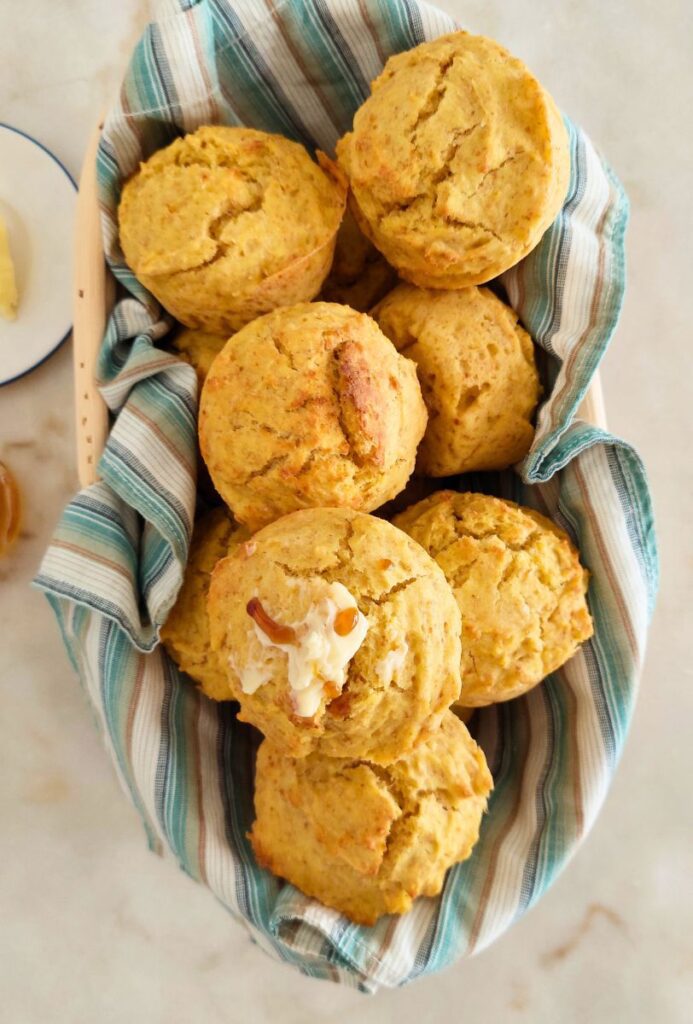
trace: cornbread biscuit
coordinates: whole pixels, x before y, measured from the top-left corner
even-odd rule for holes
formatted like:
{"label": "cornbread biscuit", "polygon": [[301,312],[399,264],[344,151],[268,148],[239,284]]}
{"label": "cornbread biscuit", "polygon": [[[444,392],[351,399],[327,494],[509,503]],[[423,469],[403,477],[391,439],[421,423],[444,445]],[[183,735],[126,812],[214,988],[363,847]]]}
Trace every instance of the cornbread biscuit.
{"label": "cornbread biscuit", "polygon": [[396,274],[378,251],[360,230],[352,214],[347,210],[338,232],[334,258],[330,272],[323,286],[321,296],[323,300],[347,305],[360,312],[368,312],[397,282]]}
{"label": "cornbread biscuit", "polygon": [[302,757],[315,750],[332,757],[366,757],[382,765],[396,759],[431,735],[460,691],[459,611],[442,571],[418,544],[383,520],[346,509],[326,508],[297,511],[266,527],[215,567],[208,600],[212,647],[227,666],[231,691],[241,705],[240,719],[254,725],[289,756]]}
{"label": "cornbread biscuit", "polygon": [[208,618],[206,603],[212,571],[217,563],[239,544],[251,537],[246,530],[235,525],[225,510],[215,509],[196,522],[183,582],[175,603],[160,631],[160,638],[172,660],[199,685],[203,693],[215,700],[231,700],[232,696],[224,666],[220,664],[217,654],[211,650]]}
{"label": "cornbread biscuit", "polygon": [[349,180],[351,208],[362,229],[402,277],[422,287],[457,288],[486,282],[517,263],[536,246],[562,206],[569,183],[570,159],[567,131],[552,99],[521,62],[492,40],[458,31],[389,58],[381,75],[372,83],[372,94],[355,114],[352,131],[338,142],[337,157]]}
{"label": "cornbread biscuit", "polygon": [[311,299],[318,293],[332,261],[337,231],[344,211],[347,190],[339,173],[326,157],[320,156],[323,169],[311,160],[304,147],[280,136],[244,128],[207,126],[179,139],[150,157],[124,187],[119,209],[120,240],[126,260],[139,279],[179,321],[188,326],[227,336],[255,317],[279,306]]}
{"label": "cornbread biscuit", "polygon": [[425,430],[426,413],[413,363],[399,355],[370,317],[338,304],[314,303],[280,309],[256,320],[237,333],[217,356],[203,388],[200,402],[199,433],[201,450],[213,481],[237,520],[254,529],[300,507],[345,506],[369,512],[401,491],[414,467],[417,446]]}
{"label": "cornbread biscuit", "polygon": [[265,740],[258,750],[255,796],[256,819],[250,837],[258,863],[359,924],[372,925],[382,914],[407,912],[418,895],[435,896],[441,891],[448,867],[470,857],[493,783],[483,754],[461,722],[448,711],[439,729],[413,752],[384,768],[366,761],[327,758],[315,753],[304,759],[288,760],[282,749]]}
{"label": "cornbread biscuit", "polygon": [[520,696],[565,663],[594,631],[586,600],[588,574],[568,536],[548,519],[529,508],[482,494],[440,491],[395,518],[394,523],[422,545],[438,562],[452,587],[462,615],[462,691],[459,703],[465,707],[482,706]]}
{"label": "cornbread biscuit", "polygon": [[371,313],[398,350],[417,363],[419,380],[429,415],[426,433],[417,453],[417,470],[436,478],[476,470],[504,469],[521,459],[530,448],[534,434],[532,419],[540,393],[532,339],[518,323],[517,314],[488,289],[468,288],[457,291],[435,291],[401,283]]}
{"label": "cornbread biscuit", "polygon": [[228,335],[214,334],[206,331],[187,328],[183,328],[174,337],[171,344],[177,354],[194,368],[201,388],[214,359],[224,346],[228,339]]}

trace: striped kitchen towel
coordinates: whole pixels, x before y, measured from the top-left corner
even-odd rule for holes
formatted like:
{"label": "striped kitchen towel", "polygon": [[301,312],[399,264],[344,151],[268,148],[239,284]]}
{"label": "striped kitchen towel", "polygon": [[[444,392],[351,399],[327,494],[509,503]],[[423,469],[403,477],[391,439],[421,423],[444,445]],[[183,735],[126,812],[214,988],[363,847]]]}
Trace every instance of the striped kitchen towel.
{"label": "striped kitchen towel", "polygon": [[106,253],[123,293],[110,319],[100,358],[101,388],[115,420],[100,466],[101,481],[81,492],[66,508],[37,578],[54,608],[68,652],[87,692],[123,785],[141,816],[152,847],[169,852],[189,875],[208,887],[269,954],[315,976],[373,991],[380,986],[398,986],[487,946],[535,903],[566,863],[599,811],[620,755],[631,715],[657,583],[657,558],[648,488],[639,458],[629,446],[574,417],[616,325],[623,295],[627,202],[619,183],[581,131],[567,121],[572,147],[572,177],[565,207],[536,250],[502,279],[508,296],[546,356],[546,390],[534,446],[518,470],[463,482],[537,507],[570,533],[591,573],[589,598],[596,634],[565,667],[525,697],[479,712],[476,729],[494,775],[495,788],[474,855],[450,871],[441,898],[418,900],[408,916],[383,918],[374,928],[356,926],[256,867],[246,836],[253,818],[252,785],[256,733],[235,720],[234,707],[209,702],[183,677],[158,645],[157,636],[181,582],[195,510],[196,387],[194,371],[158,346],[172,324],[126,266],[118,244],[116,209],[123,180],[154,150],[203,123],[248,124],[332,151],[387,57],[454,28],[448,17],[416,0],[169,0],[137,46],[99,148],[98,169]]}

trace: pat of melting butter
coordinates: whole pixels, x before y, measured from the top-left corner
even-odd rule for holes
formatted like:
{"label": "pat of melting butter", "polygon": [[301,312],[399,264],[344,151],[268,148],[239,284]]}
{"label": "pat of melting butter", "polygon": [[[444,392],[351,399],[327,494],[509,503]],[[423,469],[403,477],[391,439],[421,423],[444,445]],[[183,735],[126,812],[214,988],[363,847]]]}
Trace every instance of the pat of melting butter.
{"label": "pat of melting butter", "polygon": [[6,224],[0,214],[0,315],[9,320],[16,318],[18,303],[18,297],[14,267],[10,251],[8,234]]}
{"label": "pat of melting butter", "polygon": [[295,643],[276,643],[254,622],[250,631],[252,637],[257,640],[264,654],[250,658],[242,668],[233,660],[232,667],[239,676],[243,692],[251,694],[272,677],[274,661],[278,652],[286,656],[288,681],[296,714],[301,717],[312,717],[319,707],[327,686],[340,693],[345,683],[349,663],[362,644],[369,627],[368,619],[359,611],[353,627],[346,635],[340,635],[335,629],[335,619],[341,611],[358,608],[349,590],[337,581],[327,585],[324,595],[312,605],[302,621],[291,624],[295,632]]}

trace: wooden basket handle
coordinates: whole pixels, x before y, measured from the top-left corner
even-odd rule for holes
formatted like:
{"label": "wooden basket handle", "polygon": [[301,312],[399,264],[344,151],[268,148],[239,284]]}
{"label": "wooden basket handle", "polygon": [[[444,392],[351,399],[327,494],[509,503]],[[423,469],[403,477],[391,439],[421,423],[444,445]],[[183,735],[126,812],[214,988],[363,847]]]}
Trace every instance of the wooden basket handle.
{"label": "wooden basket handle", "polygon": [[96,176],[96,154],[103,123],[101,118],[89,141],[80,177],[76,209],[73,318],[73,360],[76,428],[77,468],[80,485],[86,487],[98,479],[97,464],[105,445],[109,427],[108,409],[96,385],[96,366],[107,318],[114,301],[115,284],[104,259]]}

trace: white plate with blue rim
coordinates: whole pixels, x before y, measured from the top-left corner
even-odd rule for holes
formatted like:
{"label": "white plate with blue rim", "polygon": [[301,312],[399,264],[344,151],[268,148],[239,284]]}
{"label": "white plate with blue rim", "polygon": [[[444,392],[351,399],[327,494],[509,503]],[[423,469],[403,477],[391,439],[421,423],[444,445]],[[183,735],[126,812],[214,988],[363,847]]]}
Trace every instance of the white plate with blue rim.
{"label": "white plate with blue rim", "polygon": [[17,128],[0,122],[0,212],[6,225],[18,292],[18,310],[15,320],[0,319],[0,386],[22,377],[50,357],[68,337],[72,322],[73,237],[76,200],[76,185],[69,173],[56,157],[39,142]]}

